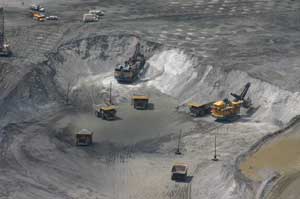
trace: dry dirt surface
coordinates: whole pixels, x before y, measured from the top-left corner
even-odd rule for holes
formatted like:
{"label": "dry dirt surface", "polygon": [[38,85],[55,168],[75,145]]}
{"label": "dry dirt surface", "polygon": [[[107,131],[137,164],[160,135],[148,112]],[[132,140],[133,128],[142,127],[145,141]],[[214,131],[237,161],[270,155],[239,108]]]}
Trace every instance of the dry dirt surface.
{"label": "dry dirt surface", "polygon": [[[13,52],[12,58],[0,57],[0,199],[137,199],[194,199],[198,198],[217,199],[251,199],[260,196],[266,182],[273,174],[269,172],[273,164],[261,170],[259,179],[251,179],[252,172],[241,173],[240,165],[252,151],[254,144],[260,143],[262,138],[286,126],[300,111],[299,74],[299,42],[300,22],[299,18],[300,2],[291,0],[164,0],[160,1],[142,0],[2,0],[0,4],[5,8],[5,34]],[[254,101],[251,110],[242,109],[240,116],[236,121],[225,123],[216,122],[212,117],[193,118],[188,115],[185,103],[189,101],[208,102],[230,97],[231,92],[239,92],[247,82],[252,82],[248,96]],[[113,78],[113,68],[132,55],[138,41],[147,60],[146,68],[137,82],[130,85],[120,84]],[[112,95],[113,101],[118,107],[118,121],[103,121],[93,115],[92,104],[107,102],[110,84],[113,89]],[[138,92],[149,95],[154,106],[153,110],[141,111],[133,110],[129,98]],[[33,3],[40,3],[46,8],[46,15],[57,15],[60,20],[37,22],[30,17],[28,8]],[[74,142],[74,133],[82,128],[88,128],[94,131],[94,145],[87,147],[75,147]],[[186,162],[189,166],[188,178],[182,182],[171,180],[171,168],[175,162]],[[106,13],[97,23],[82,23],[82,15],[92,9],[102,9]],[[214,153],[214,139],[217,135],[217,153],[219,161],[211,161]],[[179,132],[183,132],[180,141],[181,155],[174,155],[178,142]],[[286,194],[298,184],[283,182]]]}

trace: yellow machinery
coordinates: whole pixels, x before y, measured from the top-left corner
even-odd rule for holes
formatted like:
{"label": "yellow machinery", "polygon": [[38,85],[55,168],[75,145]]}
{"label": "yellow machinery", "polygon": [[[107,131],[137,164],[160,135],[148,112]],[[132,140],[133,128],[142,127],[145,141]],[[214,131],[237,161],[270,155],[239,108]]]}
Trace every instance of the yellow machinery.
{"label": "yellow machinery", "polygon": [[116,118],[116,112],[117,114],[116,108],[118,107],[110,105],[109,106],[105,105],[94,105],[94,108],[96,116],[102,118],[104,120],[115,120]]}
{"label": "yellow machinery", "polygon": [[224,100],[215,102],[212,107],[211,114],[214,117],[219,120],[224,120],[229,119],[239,114],[240,112],[240,108],[243,102],[242,101],[238,101],[236,102],[232,101],[232,102],[227,99]]}
{"label": "yellow machinery", "polygon": [[37,20],[37,21],[41,22],[45,21],[45,16],[44,15],[37,12],[33,12],[32,15],[33,19]]}
{"label": "yellow machinery", "polygon": [[218,120],[224,120],[232,118],[236,116],[240,113],[240,110],[241,106],[248,108],[251,106],[251,100],[249,99],[245,99],[245,97],[249,89],[251,84],[249,83],[247,83],[244,88],[241,94],[239,95],[232,93],[231,94],[235,99],[232,101],[225,99],[224,100],[215,102],[212,107],[211,114],[214,117]]}
{"label": "yellow machinery", "polygon": [[190,110],[190,115],[196,117],[203,116],[209,114],[211,111],[211,107],[213,103],[214,102],[205,103],[207,104],[202,104],[191,102],[187,104]]}
{"label": "yellow machinery", "polygon": [[93,141],[92,139],[93,133],[90,131],[86,129],[82,129],[82,130],[76,133],[76,145],[79,146],[84,146],[91,145]]}
{"label": "yellow machinery", "polygon": [[145,110],[149,108],[149,97],[147,96],[133,96],[132,99],[132,103],[134,107],[134,109],[136,109]]}

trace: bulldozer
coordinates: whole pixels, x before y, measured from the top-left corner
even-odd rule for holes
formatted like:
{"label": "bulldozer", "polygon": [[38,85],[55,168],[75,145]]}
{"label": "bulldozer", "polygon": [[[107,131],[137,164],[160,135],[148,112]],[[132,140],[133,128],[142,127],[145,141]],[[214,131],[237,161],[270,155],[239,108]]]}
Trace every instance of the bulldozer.
{"label": "bulldozer", "polygon": [[140,43],[137,43],[135,51],[133,56],[128,59],[123,65],[119,65],[115,67],[114,74],[115,79],[120,83],[131,83],[138,79],[140,73],[144,68],[145,63],[145,59],[144,55],[140,52]]}
{"label": "bulldozer", "polygon": [[202,104],[191,102],[187,104],[190,110],[190,115],[194,117],[197,117],[204,116],[210,113],[211,112],[211,108],[214,102],[210,102],[205,104]]}
{"label": "bulldozer", "polygon": [[12,52],[8,43],[6,43],[5,38],[5,34],[4,17],[4,8],[0,8],[0,57],[8,57],[12,55]]}
{"label": "bulldozer", "polygon": [[236,117],[240,113],[240,109],[242,106],[246,108],[249,108],[251,105],[251,101],[248,97],[248,99],[245,99],[245,97],[249,89],[251,84],[249,83],[247,83],[244,88],[241,94],[239,95],[232,93],[231,94],[234,98],[233,102],[227,99],[215,102],[212,106],[211,115],[218,120],[228,120]]}
{"label": "bulldozer", "polygon": [[134,107],[134,109],[143,110],[145,110],[149,108],[149,98],[148,96],[136,95],[132,97],[132,104]]}
{"label": "bulldozer", "polygon": [[98,117],[103,119],[104,120],[115,120],[116,118],[116,112],[117,114],[116,108],[118,107],[110,105],[104,105],[100,104],[98,105],[94,105],[95,115]]}

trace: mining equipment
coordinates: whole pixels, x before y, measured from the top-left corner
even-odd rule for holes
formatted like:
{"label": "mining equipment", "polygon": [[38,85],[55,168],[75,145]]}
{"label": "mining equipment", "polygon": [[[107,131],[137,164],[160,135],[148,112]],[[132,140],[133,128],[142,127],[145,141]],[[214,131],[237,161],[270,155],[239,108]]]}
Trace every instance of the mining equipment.
{"label": "mining equipment", "polygon": [[232,93],[231,94],[235,99],[232,101],[226,99],[219,101],[215,102],[212,107],[211,114],[214,117],[218,120],[226,120],[234,118],[240,113],[240,110],[241,106],[248,108],[251,106],[251,102],[250,99],[245,100],[245,97],[248,91],[251,84],[249,83],[248,82],[240,95],[239,95]]}
{"label": "mining equipment", "polygon": [[5,38],[5,32],[4,15],[4,8],[0,8],[0,58],[1,56],[3,57],[7,57],[11,55],[12,53],[11,51],[8,43],[6,43]]}
{"label": "mining equipment", "polygon": [[140,95],[136,95],[132,97],[132,104],[134,107],[134,109],[141,110],[145,110],[149,108],[149,97],[147,96]]}
{"label": "mining equipment", "polygon": [[116,112],[117,114],[116,108],[117,108],[116,106],[108,105],[98,104],[100,105],[94,105],[94,109],[95,113],[96,116],[103,119],[104,120],[115,120],[116,118]]}
{"label": "mining equipment", "polygon": [[190,115],[194,117],[197,117],[204,116],[210,113],[211,112],[211,108],[214,102],[210,102],[205,104],[202,104],[191,102],[187,104],[190,110]]}
{"label": "mining equipment", "polygon": [[76,133],[76,145],[79,146],[86,146],[91,145],[93,141],[92,136],[93,138],[93,133],[90,131],[86,129],[82,129],[82,130]]}
{"label": "mining equipment", "polygon": [[241,94],[240,95],[234,94],[236,93],[231,93],[231,95],[235,98],[234,101],[242,101],[242,103],[243,101],[242,106],[246,108],[250,108],[252,104],[251,101],[251,99],[249,98],[245,99],[245,97],[251,85],[252,84],[248,82],[245,86]]}
{"label": "mining equipment", "polygon": [[33,19],[39,22],[41,22],[45,21],[46,18],[45,15],[38,12],[32,12],[32,15]]}
{"label": "mining equipment", "polygon": [[144,68],[145,63],[145,59],[144,55],[140,52],[140,44],[139,42],[136,46],[136,48],[133,56],[131,57],[126,61],[125,61],[124,65],[119,65],[115,67],[115,69],[114,76],[119,83],[131,83],[135,81],[138,77],[140,73]]}
{"label": "mining equipment", "polygon": [[180,180],[185,181],[187,176],[188,170],[188,165],[184,163],[177,163],[175,164],[174,164],[171,171],[172,173],[171,180]]}

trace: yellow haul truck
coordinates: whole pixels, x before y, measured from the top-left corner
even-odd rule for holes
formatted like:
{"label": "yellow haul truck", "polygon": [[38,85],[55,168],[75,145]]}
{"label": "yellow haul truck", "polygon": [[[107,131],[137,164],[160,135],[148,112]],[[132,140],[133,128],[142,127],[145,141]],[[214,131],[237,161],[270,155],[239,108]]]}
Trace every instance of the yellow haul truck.
{"label": "yellow haul truck", "polygon": [[147,96],[138,96],[136,95],[132,97],[132,103],[134,107],[134,109],[145,110],[149,108],[149,97]]}
{"label": "yellow haul truck", "polygon": [[171,180],[180,180],[185,181],[187,177],[188,169],[188,165],[184,163],[177,163],[175,164],[174,164],[171,171],[172,173]]}
{"label": "yellow haul truck", "polygon": [[190,110],[190,115],[194,117],[198,117],[206,115],[210,113],[211,112],[211,108],[214,102],[210,102],[205,104],[202,104],[191,102],[187,104]]}
{"label": "yellow haul truck", "polygon": [[77,132],[75,136],[76,136],[76,145],[79,146],[87,146],[92,144],[93,140],[92,138],[93,134],[92,132],[86,129],[82,129],[81,131]]}
{"label": "yellow haul truck", "polygon": [[103,119],[104,120],[114,120],[116,119],[116,115],[117,111],[116,110],[116,106],[108,105],[110,106],[104,105],[94,105],[95,115],[98,117]]}
{"label": "yellow haul truck", "polygon": [[46,18],[45,15],[42,14],[37,12],[33,12],[35,13],[32,13],[32,16],[34,20],[41,22],[45,21]]}

